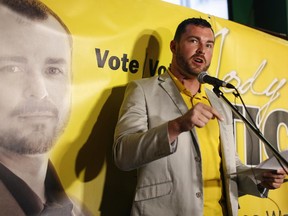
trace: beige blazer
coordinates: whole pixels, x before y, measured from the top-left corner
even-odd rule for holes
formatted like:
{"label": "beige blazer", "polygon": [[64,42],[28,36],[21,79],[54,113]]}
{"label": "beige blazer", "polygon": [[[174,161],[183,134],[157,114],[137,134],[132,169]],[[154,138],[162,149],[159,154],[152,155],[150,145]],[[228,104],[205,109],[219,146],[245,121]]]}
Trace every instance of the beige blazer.
{"label": "beige blazer", "polygon": [[[194,130],[180,134],[171,147],[168,140],[167,122],[180,116],[187,112],[188,110],[177,88],[167,72],[158,77],[148,78],[131,82],[127,87],[125,97],[119,114],[119,118],[115,133],[115,140],[113,148],[115,164],[122,170],[127,170],[138,169],[137,186],[133,205],[131,215],[160,216],[203,216],[203,186],[201,168],[201,157],[196,135]],[[245,169],[244,165],[240,161],[235,151],[235,145],[233,135],[232,114],[229,108],[212,92],[207,89],[207,94],[211,103],[225,118],[224,122],[219,122],[220,129],[223,167],[225,178],[224,183],[226,191],[226,198],[229,215],[237,215],[238,209],[238,193],[243,194],[249,193],[255,195],[260,196],[254,181],[248,178],[231,178],[226,174],[236,172],[236,169]]]}

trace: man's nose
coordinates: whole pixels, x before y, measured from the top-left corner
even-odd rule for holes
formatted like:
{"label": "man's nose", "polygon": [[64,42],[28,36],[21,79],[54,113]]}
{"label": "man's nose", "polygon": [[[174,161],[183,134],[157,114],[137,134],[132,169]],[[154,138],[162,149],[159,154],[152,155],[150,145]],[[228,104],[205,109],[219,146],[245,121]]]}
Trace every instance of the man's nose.
{"label": "man's nose", "polygon": [[198,54],[204,54],[205,53],[204,49],[204,45],[200,43],[199,42],[196,52]]}
{"label": "man's nose", "polygon": [[28,74],[27,79],[24,80],[26,81],[25,83],[24,96],[27,98],[42,99],[48,96],[47,88],[44,77],[43,76],[41,73],[32,73]]}

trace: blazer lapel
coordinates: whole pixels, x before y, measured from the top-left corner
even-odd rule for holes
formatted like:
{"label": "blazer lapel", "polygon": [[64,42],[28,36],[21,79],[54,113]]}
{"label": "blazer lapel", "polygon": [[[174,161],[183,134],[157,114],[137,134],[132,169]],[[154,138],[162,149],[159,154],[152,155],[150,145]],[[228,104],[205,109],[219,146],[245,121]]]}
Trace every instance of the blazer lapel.
{"label": "blazer lapel", "polygon": [[165,91],[169,96],[182,115],[186,113],[188,110],[188,109],[185,103],[182,98],[178,89],[174,82],[169,75],[168,72],[164,72],[166,73],[160,75],[158,78],[159,84]]}

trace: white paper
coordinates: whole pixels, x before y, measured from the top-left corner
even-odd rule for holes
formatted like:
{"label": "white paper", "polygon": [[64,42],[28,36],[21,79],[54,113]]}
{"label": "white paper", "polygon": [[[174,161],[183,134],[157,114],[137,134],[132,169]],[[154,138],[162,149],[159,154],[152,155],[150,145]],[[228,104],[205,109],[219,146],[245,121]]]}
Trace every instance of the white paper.
{"label": "white paper", "polygon": [[[281,168],[282,168],[277,159],[273,156],[262,162],[256,166],[252,167],[239,171],[235,173],[231,173],[230,175],[237,175],[241,174],[246,175],[253,177],[261,176],[260,175],[261,173],[271,171],[275,171]],[[288,161],[288,150],[285,150],[279,153],[286,161]],[[288,169],[286,166],[287,170],[288,172]]]}
{"label": "white paper", "polygon": [[[272,169],[276,170],[280,168],[282,168],[277,159],[274,156],[262,162],[258,165],[257,164],[256,168],[267,169]],[[288,158],[288,150],[287,150],[280,152],[280,154],[287,162]]]}

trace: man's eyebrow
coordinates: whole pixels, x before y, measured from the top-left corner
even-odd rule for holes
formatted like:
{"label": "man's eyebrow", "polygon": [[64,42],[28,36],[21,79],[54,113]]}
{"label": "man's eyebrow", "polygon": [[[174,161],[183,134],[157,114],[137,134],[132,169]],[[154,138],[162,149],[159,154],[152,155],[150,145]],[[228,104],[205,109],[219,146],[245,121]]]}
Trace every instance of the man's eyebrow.
{"label": "man's eyebrow", "polygon": [[[201,37],[194,35],[192,35],[187,38],[189,39],[194,38],[200,41],[201,41]],[[209,40],[205,43],[213,43],[214,45],[215,41],[216,40]]]}
{"label": "man's eyebrow", "polygon": [[0,61],[5,62],[9,61],[12,62],[26,63],[28,62],[27,58],[20,56],[0,56]]}
{"label": "man's eyebrow", "polygon": [[68,62],[63,58],[47,58],[45,61],[46,64],[65,64]]}
{"label": "man's eyebrow", "polygon": [[208,40],[207,43],[211,43],[214,44],[216,42],[213,40]]}
{"label": "man's eyebrow", "polygon": [[[20,56],[0,56],[0,63],[1,61],[4,62],[10,62],[27,63],[28,61],[28,59],[24,57]],[[47,58],[45,61],[46,64],[65,64],[68,62],[63,58]]]}

